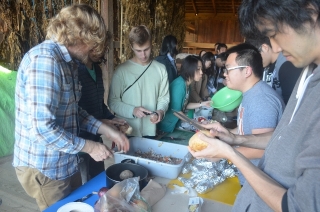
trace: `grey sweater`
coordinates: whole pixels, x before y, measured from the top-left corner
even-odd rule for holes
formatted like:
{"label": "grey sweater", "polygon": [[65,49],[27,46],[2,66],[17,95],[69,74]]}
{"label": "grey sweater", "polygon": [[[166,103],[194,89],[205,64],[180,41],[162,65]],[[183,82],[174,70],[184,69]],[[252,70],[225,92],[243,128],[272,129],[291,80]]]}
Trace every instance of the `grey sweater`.
{"label": "grey sweater", "polygon": [[[320,69],[319,67],[314,70],[314,74],[310,80],[303,97],[300,106],[290,124],[289,123],[297,101],[296,96],[297,90],[300,80],[299,78],[293,91],[283,115],[267,147],[264,155],[259,164],[259,168],[261,169],[287,189],[287,203],[289,211],[320,211],[320,135]],[[232,211],[272,211],[256,193],[248,183],[245,183],[238,196]]]}

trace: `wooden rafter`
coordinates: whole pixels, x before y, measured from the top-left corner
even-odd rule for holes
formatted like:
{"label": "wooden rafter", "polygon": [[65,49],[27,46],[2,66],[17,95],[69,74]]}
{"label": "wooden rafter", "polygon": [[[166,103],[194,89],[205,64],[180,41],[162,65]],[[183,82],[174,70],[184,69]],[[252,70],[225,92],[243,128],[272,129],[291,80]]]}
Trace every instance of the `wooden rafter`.
{"label": "wooden rafter", "polygon": [[198,13],[195,2],[195,0],[192,0],[192,3],[195,14],[197,15]]}
{"label": "wooden rafter", "polygon": [[232,0],[232,5],[233,13],[235,16],[235,4],[234,0]]}
{"label": "wooden rafter", "polygon": [[216,9],[216,5],[215,0],[212,0],[212,3],[215,16],[217,13]]}

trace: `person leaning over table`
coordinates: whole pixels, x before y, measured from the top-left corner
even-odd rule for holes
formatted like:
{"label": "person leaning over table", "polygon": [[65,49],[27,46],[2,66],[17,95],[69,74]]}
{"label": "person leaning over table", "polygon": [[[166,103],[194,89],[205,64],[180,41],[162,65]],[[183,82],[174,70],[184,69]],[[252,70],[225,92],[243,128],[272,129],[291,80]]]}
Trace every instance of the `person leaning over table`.
{"label": "person leaning over table", "polygon": [[[283,115],[275,131],[263,134],[242,136],[233,134],[217,123],[210,125],[212,135],[220,138],[215,140],[199,133],[199,138],[208,143],[208,147],[200,152],[189,151],[197,158],[209,158],[220,157],[229,159],[243,174],[247,180],[237,197],[233,207],[233,211],[309,211],[319,211],[320,205],[319,197],[320,193],[320,183],[319,179],[320,171],[320,141],[319,137],[320,123],[320,100],[319,96],[320,84],[320,2],[315,0],[286,1],[270,0],[243,0],[239,10],[239,18],[242,32],[245,37],[258,30],[270,38],[273,50],[281,53],[296,67],[306,67],[298,80],[286,107]],[[264,157],[260,160],[259,167],[255,166],[233,147],[238,145],[265,150]]]}
{"label": "person leaning over table", "polygon": [[186,109],[194,109],[202,107],[200,106],[205,106],[210,107],[211,101],[207,101],[196,103],[189,102],[189,87],[192,82],[201,80],[202,74],[202,62],[201,58],[197,56],[189,55],[183,60],[180,73],[180,76],[171,83],[169,88],[170,92],[170,99],[169,108],[164,118],[157,126],[159,131],[166,132],[173,132],[177,124],[179,119],[173,114],[173,110],[176,111],[183,111]]}
{"label": "person leaning over table", "polygon": [[[154,137],[156,134],[156,124],[162,120],[169,104],[169,90],[168,77],[166,69],[164,65],[152,59],[151,61],[152,37],[148,28],[143,25],[132,28],[129,34],[129,42],[134,53],[134,57],[121,64],[117,67],[112,79],[108,100],[109,105],[112,111],[114,111],[117,117],[125,119],[129,125],[133,128],[131,135],[138,137]],[[154,111],[158,115],[156,120],[151,122],[150,118],[147,114],[153,113]]]}
{"label": "person leaning over table", "polygon": [[125,151],[129,150],[129,142],[125,135],[91,116],[85,111],[78,107],[81,87],[78,80],[78,61],[86,63],[88,57],[103,59],[106,49],[106,29],[103,19],[92,7],[82,4],[76,4],[62,9],[55,17],[51,19],[47,29],[47,39],[27,52],[23,58],[18,71],[15,95],[16,108],[15,113],[15,138],[13,164],[19,181],[28,195],[36,199],[38,205],[41,211],[71,193],[77,187],[81,186],[81,179],[78,170],[78,160],[77,153],[82,152],[88,153],[95,161],[101,161],[113,155],[106,146],[100,143],[78,137],[80,129],[96,134],[102,134],[117,144],[119,148]]}
{"label": "person leaning over table", "polygon": [[[255,47],[249,44],[243,43],[226,50],[228,55],[225,66],[224,74],[227,88],[240,91],[243,93],[243,99],[238,109],[237,120],[237,127],[231,130],[232,133],[241,135],[258,134],[274,131],[281,118],[285,106],[281,96],[265,82],[261,80],[263,73],[263,66],[261,54],[259,52]],[[255,165],[257,166],[264,152],[263,150],[243,147],[238,147],[237,150],[239,152],[251,161]],[[242,186],[246,180],[240,171],[239,176],[238,177]]]}

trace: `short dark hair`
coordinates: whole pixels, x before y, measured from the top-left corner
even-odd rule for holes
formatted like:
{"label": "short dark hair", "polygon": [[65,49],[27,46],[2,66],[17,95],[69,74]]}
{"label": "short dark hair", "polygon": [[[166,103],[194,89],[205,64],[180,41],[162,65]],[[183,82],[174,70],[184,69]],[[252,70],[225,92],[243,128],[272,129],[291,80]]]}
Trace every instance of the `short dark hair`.
{"label": "short dark hair", "polygon": [[[249,37],[256,33],[258,30],[257,26],[263,26],[266,20],[270,21],[273,25],[278,33],[281,28],[281,24],[285,24],[289,26],[294,29],[298,33],[304,33],[304,23],[309,23],[314,24],[312,17],[313,15],[317,15],[317,23],[320,23],[319,9],[320,5],[320,0],[297,0],[293,1],[275,0],[243,0],[239,8],[239,18],[240,28],[241,32],[244,37]],[[264,29],[261,33],[265,34]]]}
{"label": "short dark hair", "polygon": [[232,53],[236,53],[237,55],[235,60],[239,66],[249,66],[252,68],[254,75],[260,79],[262,78],[263,72],[263,68],[262,57],[257,48],[252,45],[246,43],[242,43],[230,48],[226,52],[227,55],[230,55]]}
{"label": "short dark hair", "polygon": [[178,52],[176,48],[177,44],[177,40],[175,36],[171,35],[166,35],[168,36],[165,36],[162,42],[161,48],[160,51],[160,55],[167,55],[167,53],[170,53],[171,56],[173,57],[173,56],[178,54]]}
{"label": "short dark hair", "polygon": [[223,61],[226,61],[228,54],[227,56],[226,52],[221,52],[223,53],[218,54],[216,58],[216,59],[220,59],[219,58]]}
{"label": "short dark hair", "polygon": [[219,43],[217,47],[217,50],[220,50],[222,48],[226,48],[227,49],[228,48],[226,44],[224,43]]}
{"label": "short dark hair", "polygon": [[271,47],[272,47],[271,44],[270,39],[266,36],[259,33],[259,34],[255,35],[257,36],[248,37],[245,39],[245,43],[251,44],[252,45],[258,49],[260,48],[262,44],[265,44]]}
{"label": "short dark hair", "polygon": [[193,55],[189,55],[183,60],[180,71],[180,76],[185,80],[194,79],[195,72],[197,71],[198,67],[198,61],[200,61],[202,65],[202,61],[200,57],[198,56]]}

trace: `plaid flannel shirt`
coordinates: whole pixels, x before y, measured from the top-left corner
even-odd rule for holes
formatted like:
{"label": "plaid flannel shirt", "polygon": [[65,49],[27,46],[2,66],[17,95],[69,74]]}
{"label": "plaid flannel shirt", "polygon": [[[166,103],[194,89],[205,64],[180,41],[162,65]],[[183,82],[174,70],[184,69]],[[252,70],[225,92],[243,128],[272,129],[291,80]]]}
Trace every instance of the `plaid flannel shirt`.
{"label": "plaid flannel shirt", "polygon": [[77,136],[80,130],[84,130],[96,134],[101,123],[85,111],[78,107],[78,102],[81,96],[81,86],[78,81],[78,76],[77,65],[72,59],[65,46],[61,45],[50,40],[47,40],[33,48],[24,56],[19,68],[17,78],[15,96],[16,109],[14,157],[13,166],[25,166],[38,169],[42,173],[51,179],[58,180],[64,179],[73,175],[77,170],[77,154],[84,146],[85,140]]}

